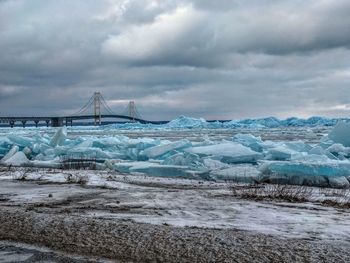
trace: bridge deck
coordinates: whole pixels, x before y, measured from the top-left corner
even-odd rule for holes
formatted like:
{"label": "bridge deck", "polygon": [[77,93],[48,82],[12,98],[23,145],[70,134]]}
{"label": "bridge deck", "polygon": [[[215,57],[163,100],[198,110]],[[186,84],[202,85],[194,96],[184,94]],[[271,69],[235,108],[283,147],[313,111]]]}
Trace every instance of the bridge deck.
{"label": "bridge deck", "polygon": [[0,123],[8,123],[13,126],[15,122],[22,122],[23,128],[27,122],[34,122],[37,126],[38,123],[43,121],[47,123],[51,123],[51,126],[61,126],[65,123],[71,123],[75,120],[90,120],[88,119],[94,120],[99,117],[102,119],[121,119],[138,122],[145,124],[150,123],[157,124],[165,122],[154,121],[150,121],[138,118],[134,118],[129,116],[124,115],[112,114],[103,114],[99,116],[91,115],[69,116],[20,116],[10,117],[6,116],[2,117],[0,115]]}

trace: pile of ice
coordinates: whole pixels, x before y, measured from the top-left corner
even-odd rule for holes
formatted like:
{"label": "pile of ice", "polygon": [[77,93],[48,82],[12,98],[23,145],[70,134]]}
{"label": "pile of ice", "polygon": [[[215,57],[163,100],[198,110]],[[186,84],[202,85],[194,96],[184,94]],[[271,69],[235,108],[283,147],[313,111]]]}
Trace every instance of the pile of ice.
{"label": "pile of ice", "polygon": [[273,117],[267,117],[269,118],[253,119],[234,120],[227,122],[223,122],[223,127],[228,128],[238,128],[242,127],[251,128],[266,128],[289,127],[302,127],[309,126],[307,127],[324,126],[334,126],[340,119],[335,119],[320,117],[313,117],[306,119],[302,119],[293,117],[283,120]]}
{"label": "pile of ice", "polygon": [[228,128],[232,129],[237,128],[258,128],[266,128],[289,127],[305,127],[328,126],[334,126],[340,119],[320,117],[313,117],[306,119],[302,119],[293,117],[283,120],[274,117],[251,119],[239,119],[228,121],[209,121],[209,122],[202,118],[194,118],[182,116],[165,124],[142,124],[137,122],[135,123],[121,123],[112,125],[108,125],[104,128],[115,128],[128,130],[149,129],[196,129],[206,128],[207,129],[213,129]]}
{"label": "pile of ice", "polygon": [[[349,187],[350,173],[350,141],[348,135],[350,131],[350,123],[340,122],[331,132],[316,145],[312,145],[301,141],[264,141],[259,137],[248,134],[237,134],[230,140],[213,141],[208,139],[198,142],[193,142],[185,139],[174,141],[146,138],[131,139],[125,136],[84,136],[69,138],[66,128],[59,128],[53,136],[39,134],[32,136],[19,135],[11,134],[7,136],[0,137],[0,152],[1,164],[9,166],[26,166],[60,168],[65,161],[80,160],[94,160],[98,169],[110,169],[125,173],[140,173],[152,176],[159,176],[209,180],[225,180],[250,183],[257,182],[283,183],[305,185],[340,187]],[[202,121],[197,125],[204,125]]]}
{"label": "pile of ice", "polygon": [[184,116],[180,116],[179,118],[175,119],[164,125],[164,127],[173,129],[192,128],[206,128],[208,127],[208,123],[205,119],[201,118],[200,119],[192,118]]}

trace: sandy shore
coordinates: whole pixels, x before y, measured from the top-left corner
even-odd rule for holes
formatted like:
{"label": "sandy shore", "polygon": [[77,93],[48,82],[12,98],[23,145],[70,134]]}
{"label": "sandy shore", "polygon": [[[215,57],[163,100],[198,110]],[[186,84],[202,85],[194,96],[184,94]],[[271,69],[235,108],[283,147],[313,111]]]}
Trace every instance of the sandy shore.
{"label": "sandy shore", "polygon": [[[88,258],[108,258],[118,262],[350,262],[349,210],[323,206],[317,203],[308,202],[304,203],[259,202],[234,198],[226,186],[221,184],[201,183],[184,180],[173,180],[131,176],[117,176],[113,177],[114,189],[68,183],[54,183],[46,181],[36,181],[14,180],[4,174],[0,182],[0,239],[37,245],[64,252],[61,256],[50,256],[58,262],[70,262],[69,252]],[[0,247],[0,252],[17,251],[16,247]],[[46,258],[46,254],[34,253],[34,258]],[[43,175],[51,177],[60,175],[48,173]],[[76,262],[97,262],[78,259]],[[69,171],[69,173],[83,173],[80,171]]]}
{"label": "sandy shore", "polygon": [[34,244],[38,244],[63,251],[89,255],[99,256],[133,262],[350,262],[350,248],[348,242],[334,242],[300,239],[291,239],[230,229],[211,229],[188,227],[184,228],[162,225],[153,225],[117,220],[79,217],[66,214],[62,215],[26,211],[22,208],[2,208],[0,215],[0,239],[10,240]]}

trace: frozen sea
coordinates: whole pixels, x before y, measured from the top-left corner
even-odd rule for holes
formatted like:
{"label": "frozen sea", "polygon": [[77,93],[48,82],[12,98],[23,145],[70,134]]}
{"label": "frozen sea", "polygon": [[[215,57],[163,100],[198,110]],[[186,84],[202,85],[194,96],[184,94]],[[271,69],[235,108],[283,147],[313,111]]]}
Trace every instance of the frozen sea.
{"label": "frozen sea", "polygon": [[348,177],[350,149],[345,135],[350,128],[346,122],[335,125],[333,120],[313,118],[306,121],[292,119],[287,122],[274,119],[233,121],[220,123],[219,122],[209,123],[202,119],[182,117],[162,125],[132,123],[117,124],[95,127],[80,126],[57,128],[0,128],[0,164],[10,166],[22,166],[44,168],[69,168],[72,161],[82,163],[93,160],[97,162],[95,168],[101,170],[109,169],[128,174],[139,173],[153,176],[208,180],[233,180],[246,183],[261,182],[279,182],[295,184],[338,187],[342,188],[350,186]]}

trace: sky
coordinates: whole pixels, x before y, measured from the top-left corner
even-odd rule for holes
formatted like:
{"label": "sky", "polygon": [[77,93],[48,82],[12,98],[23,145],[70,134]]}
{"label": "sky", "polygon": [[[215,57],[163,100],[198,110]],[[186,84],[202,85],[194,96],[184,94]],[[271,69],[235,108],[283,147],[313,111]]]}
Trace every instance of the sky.
{"label": "sky", "polygon": [[0,0],[0,115],[24,116],[71,115],[84,105],[95,91],[101,92],[113,112],[122,113],[130,100],[134,100],[142,117],[151,120],[169,120],[182,115],[212,119],[254,118],[272,116],[283,118],[294,116],[305,118],[311,116],[350,117],[350,0],[142,0],[54,0]]}

